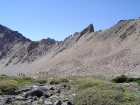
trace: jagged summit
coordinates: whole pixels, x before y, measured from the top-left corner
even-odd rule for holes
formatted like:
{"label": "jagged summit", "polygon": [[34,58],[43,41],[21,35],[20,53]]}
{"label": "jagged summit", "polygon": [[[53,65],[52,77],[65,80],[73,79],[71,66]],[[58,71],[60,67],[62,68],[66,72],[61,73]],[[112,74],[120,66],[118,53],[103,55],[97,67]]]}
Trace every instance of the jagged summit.
{"label": "jagged summit", "polygon": [[93,32],[94,32],[94,29],[93,24],[90,24],[89,26],[80,32],[81,35],[86,34]]}

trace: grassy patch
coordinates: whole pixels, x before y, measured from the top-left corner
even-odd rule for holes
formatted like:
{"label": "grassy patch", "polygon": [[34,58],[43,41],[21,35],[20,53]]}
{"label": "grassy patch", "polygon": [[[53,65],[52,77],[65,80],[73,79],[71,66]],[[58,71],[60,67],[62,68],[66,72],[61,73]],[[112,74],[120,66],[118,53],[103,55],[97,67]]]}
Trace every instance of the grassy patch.
{"label": "grassy patch", "polygon": [[13,92],[18,89],[18,82],[14,80],[2,80],[0,83],[0,88],[1,94],[7,94],[7,95],[15,93]]}
{"label": "grassy patch", "polygon": [[140,93],[139,92],[137,93],[135,89],[132,87],[128,87],[124,85],[113,83],[111,83],[111,82],[101,78],[91,77],[76,77],[71,79],[72,82],[70,83],[72,84],[76,86],[77,86],[77,88],[75,92],[76,96],[74,96],[72,102],[73,100],[74,105],[138,105],[139,100],[140,96],[139,97]]}
{"label": "grassy patch", "polygon": [[17,83],[24,83],[28,81],[28,82],[32,80],[30,77],[18,77],[13,79],[19,82]]}
{"label": "grassy patch", "polygon": [[118,105],[118,102],[121,101],[122,96],[123,96],[122,92],[106,90],[102,90],[94,91],[94,90],[90,88],[91,89],[86,89],[82,91],[77,93],[77,94],[73,99],[73,101],[74,105]]}
{"label": "grassy patch", "polygon": [[18,88],[22,87],[23,89],[24,86],[31,85],[37,83],[35,79],[28,77],[18,76],[18,77],[3,75],[1,75],[0,78],[0,93],[3,94],[13,94],[13,90],[14,91]]}
{"label": "grassy patch", "polygon": [[62,81],[64,83],[68,83],[68,79],[64,78],[60,78],[59,80],[62,84]]}
{"label": "grassy patch", "polygon": [[77,91],[81,91],[88,88],[94,88],[96,90],[103,88],[104,88],[105,84],[106,84],[110,83],[107,81],[103,81],[102,79],[91,77],[83,78],[85,77],[78,77],[74,79],[73,79],[71,83],[71,84],[76,85],[78,85]]}

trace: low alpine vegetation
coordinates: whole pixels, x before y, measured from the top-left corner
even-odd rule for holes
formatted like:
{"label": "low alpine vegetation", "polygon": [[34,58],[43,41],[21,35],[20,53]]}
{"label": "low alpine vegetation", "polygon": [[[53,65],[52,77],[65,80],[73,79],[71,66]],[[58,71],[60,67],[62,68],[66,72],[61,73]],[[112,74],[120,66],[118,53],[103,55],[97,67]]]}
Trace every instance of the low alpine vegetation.
{"label": "low alpine vegetation", "polygon": [[72,98],[74,99],[72,100],[74,105],[130,105],[139,105],[140,103],[138,102],[139,98],[136,96],[140,93],[138,93],[130,87],[125,86],[121,84],[112,83],[104,79],[97,78],[91,77],[87,77],[83,78],[78,77],[78,78],[72,81],[72,84],[74,84],[78,87],[77,88],[75,92],[76,95]]}
{"label": "low alpine vegetation", "polygon": [[117,76],[117,77],[112,79],[111,81],[115,83],[122,83],[126,82],[127,83],[131,82],[135,82],[139,84],[140,84],[140,78],[136,78],[128,77],[124,75],[120,75],[122,76]]}
{"label": "low alpine vegetation", "polygon": [[[122,75],[112,79],[111,81],[103,77],[79,77],[59,78],[52,78],[46,77],[38,78],[34,79],[29,77],[24,76],[12,77],[4,75],[1,75],[0,78],[0,94],[3,95],[11,95],[17,92],[16,90],[21,89],[19,88],[29,87],[35,85],[40,86],[44,86],[47,84],[48,84],[55,87],[59,87],[58,90],[61,86],[62,90],[64,89],[69,90],[71,91],[70,95],[71,99],[70,101],[74,104],[72,105],[140,105],[140,97],[139,86],[138,88],[131,86],[133,85],[126,84],[128,85],[123,84],[123,82],[135,82],[139,83],[140,79],[138,78],[130,78],[124,75]],[[122,84],[117,84],[120,83]]]}
{"label": "low alpine vegetation", "polygon": [[1,93],[0,94],[4,94],[9,95],[14,94],[14,90],[15,92],[18,88],[18,82],[14,80],[2,80],[0,83],[0,89]]}

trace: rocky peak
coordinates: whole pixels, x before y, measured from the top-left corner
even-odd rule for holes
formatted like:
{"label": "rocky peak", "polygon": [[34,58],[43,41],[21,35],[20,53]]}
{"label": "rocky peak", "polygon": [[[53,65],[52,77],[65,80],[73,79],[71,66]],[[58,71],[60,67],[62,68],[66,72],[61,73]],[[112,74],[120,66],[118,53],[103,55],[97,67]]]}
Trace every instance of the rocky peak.
{"label": "rocky peak", "polygon": [[83,29],[78,35],[78,33],[74,35],[74,36],[78,37],[76,39],[76,43],[81,37],[82,36],[86,34],[88,34],[95,31],[94,30],[93,24],[90,24],[87,28]]}
{"label": "rocky peak", "polygon": [[3,41],[1,40],[6,40],[12,42],[16,41],[14,40],[23,41],[28,41],[29,43],[30,39],[28,39],[22,35],[22,34],[17,31],[14,31],[2,25],[0,25],[0,40]]}
{"label": "rocky peak", "polygon": [[42,39],[40,42],[40,43],[45,44],[54,44],[58,41],[53,40],[55,39],[48,38],[46,39]]}
{"label": "rocky peak", "polygon": [[94,29],[93,24],[90,24],[89,26],[80,32],[81,35],[86,34],[93,32],[94,32]]}

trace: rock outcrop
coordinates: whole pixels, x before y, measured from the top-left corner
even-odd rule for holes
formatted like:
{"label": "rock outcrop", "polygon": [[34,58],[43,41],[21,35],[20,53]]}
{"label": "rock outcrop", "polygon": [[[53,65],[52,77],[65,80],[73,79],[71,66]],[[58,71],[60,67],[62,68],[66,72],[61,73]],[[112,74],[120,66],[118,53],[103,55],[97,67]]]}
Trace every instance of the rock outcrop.
{"label": "rock outcrop", "polygon": [[71,88],[67,88],[65,85],[65,88],[62,84],[62,86],[58,85],[54,85],[46,84],[47,85],[38,86],[36,85],[22,89],[17,91],[12,95],[7,95],[0,97],[0,105],[9,104],[13,104],[24,105],[22,104],[31,105],[41,105],[39,104],[48,105],[72,105],[72,102],[70,101],[73,96],[72,93],[73,90]]}
{"label": "rock outcrop", "polygon": [[89,25],[89,26],[80,32],[79,33],[77,32],[73,35],[68,36],[70,37],[65,38],[65,40],[59,43],[57,47],[55,48],[58,50],[54,51],[57,53],[55,55],[59,53],[60,52],[61,52],[66,49],[70,47],[76,43],[82,36],[88,34],[92,32],[94,32],[94,28],[92,24]]}

